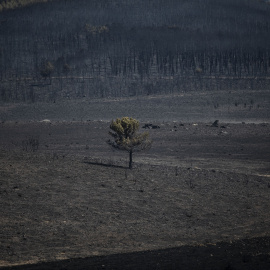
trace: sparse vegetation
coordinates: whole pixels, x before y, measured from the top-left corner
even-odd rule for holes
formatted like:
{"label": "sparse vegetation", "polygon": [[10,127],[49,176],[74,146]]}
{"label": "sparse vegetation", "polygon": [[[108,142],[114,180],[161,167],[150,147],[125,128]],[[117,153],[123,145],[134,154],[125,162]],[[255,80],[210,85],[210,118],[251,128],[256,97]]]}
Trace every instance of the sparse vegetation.
{"label": "sparse vegetation", "polygon": [[[223,123],[215,129],[205,123],[189,124],[154,122],[161,125],[160,129],[150,130],[157,147],[152,148],[146,160],[142,156],[133,170],[125,168],[126,161],[122,162],[118,159],[114,166],[110,166],[109,157],[121,157],[121,153],[113,153],[104,142],[107,138],[108,122],[60,122],[49,125],[43,122],[37,123],[28,121],[15,123],[10,122],[0,123],[0,175],[1,179],[0,192],[1,216],[0,223],[2,232],[0,244],[1,255],[0,268],[10,266],[20,269],[91,269],[100,264],[109,269],[119,268],[123,270],[133,257],[130,269],[140,269],[150,265],[149,269],[156,269],[157,263],[170,262],[163,269],[195,269],[211,269],[215,263],[217,269],[268,269],[270,248],[269,229],[269,124],[226,124],[226,129],[222,128]],[[33,154],[21,150],[21,140],[30,138],[29,134],[35,138],[41,136],[41,144],[39,150]],[[175,260],[179,265],[172,265],[171,252],[176,252]],[[240,239],[238,248],[233,243],[233,239]],[[138,260],[138,254],[143,255],[144,261]],[[188,261],[185,265],[179,254]],[[170,131],[176,124],[178,131]],[[60,250],[64,254],[55,259]],[[138,252],[142,248],[150,252]],[[84,149],[87,143],[91,149]],[[152,257],[155,249],[157,257]],[[216,243],[223,240],[221,246]],[[227,268],[228,262],[233,263]],[[105,261],[99,264],[97,260]]]}
{"label": "sparse vegetation", "polygon": [[149,139],[149,133],[145,132],[140,134],[138,133],[139,127],[139,121],[130,117],[124,117],[112,121],[110,127],[111,131],[109,133],[113,138],[113,140],[108,140],[107,143],[113,147],[120,150],[126,150],[129,154],[129,169],[132,169],[132,156],[134,151],[138,151],[148,149],[151,147],[151,142]]}
{"label": "sparse vegetation", "polygon": [[40,3],[44,3],[52,1],[58,1],[56,0],[1,0],[0,3],[0,12],[6,10],[21,8],[26,6],[35,4]]}
{"label": "sparse vegetation", "polygon": [[[0,206],[1,249],[0,266],[22,269],[90,269],[94,266],[109,269],[115,268],[184,269],[216,268],[221,269],[269,269],[270,255],[269,184],[270,114],[270,9],[269,0],[29,0],[0,0]],[[153,138],[155,145],[147,154],[136,156],[136,166],[133,165],[133,152],[151,148]],[[116,118],[127,113],[143,122],[142,128],[150,131],[140,133],[140,121],[130,117]]]}

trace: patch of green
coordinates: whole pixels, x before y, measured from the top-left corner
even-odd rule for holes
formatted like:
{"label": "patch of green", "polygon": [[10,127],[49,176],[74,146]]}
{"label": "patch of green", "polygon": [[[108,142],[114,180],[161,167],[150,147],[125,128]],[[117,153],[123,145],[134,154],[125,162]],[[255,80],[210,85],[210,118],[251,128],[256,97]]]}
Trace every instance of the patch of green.
{"label": "patch of green", "polygon": [[0,12],[1,12],[5,10],[15,9],[24,7],[30,5],[38,3],[44,3],[52,1],[57,1],[55,0],[5,0],[0,0]]}

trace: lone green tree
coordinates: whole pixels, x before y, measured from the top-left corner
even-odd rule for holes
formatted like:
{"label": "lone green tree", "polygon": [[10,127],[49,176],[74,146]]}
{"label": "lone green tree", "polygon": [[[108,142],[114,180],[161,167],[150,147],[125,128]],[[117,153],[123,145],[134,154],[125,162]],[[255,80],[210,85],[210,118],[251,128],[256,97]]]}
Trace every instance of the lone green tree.
{"label": "lone green tree", "polygon": [[143,150],[150,149],[152,143],[149,137],[149,133],[147,132],[142,133],[138,133],[139,127],[139,121],[130,117],[124,117],[120,119],[120,118],[111,121],[110,128],[112,131],[108,132],[113,138],[113,140],[108,139],[107,143],[113,147],[119,150],[126,150],[129,154],[129,169],[132,169],[132,162],[133,152]]}

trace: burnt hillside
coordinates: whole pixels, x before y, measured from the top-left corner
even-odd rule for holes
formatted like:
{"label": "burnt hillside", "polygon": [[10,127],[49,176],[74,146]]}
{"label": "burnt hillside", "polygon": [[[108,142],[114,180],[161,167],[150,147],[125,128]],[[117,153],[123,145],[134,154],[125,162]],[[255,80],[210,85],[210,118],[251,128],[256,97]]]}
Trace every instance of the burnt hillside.
{"label": "burnt hillside", "polygon": [[0,100],[5,102],[14,101],[50,101],[66,98],[127,96],[188,91],[246,89],[269,89],[270,57],[270,5],[266,1],[248,0],[190,0],[138,0],[134,1],[122,0],[109,1],[105,0],[60,0],[40,3],[22,8],[2,11],[0,17]]}

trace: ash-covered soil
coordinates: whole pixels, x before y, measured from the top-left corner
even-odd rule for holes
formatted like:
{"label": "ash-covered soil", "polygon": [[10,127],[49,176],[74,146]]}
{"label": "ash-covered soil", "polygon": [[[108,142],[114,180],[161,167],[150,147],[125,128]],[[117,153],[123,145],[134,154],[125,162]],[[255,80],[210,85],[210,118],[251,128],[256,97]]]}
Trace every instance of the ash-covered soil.
{"label": "ash-covered soil", "polygon": [[69,99],[56,100],[55,102],[13,103],[8,103],[0,104],[0,120],[5,121],[40,121],[44,119],[49,119],[53,121],[72,121],[103,120],[110,121],[116,118],[126,116],[131,116],[141,121],[157,121],[161,122],[165,121],[204,122],[214,121],[218,119],[223,122],[231,122],[238,123],[247,122],[256,123],[269,122],[270,108],[270,91],[266,90],[246,90],[228,91],[202,91],[180,92],[176,94],[166,95],[160,95],[138,96],[131,97],[94,99],[85,98],[73,100]]}
{"label": "ash-covered soil", "polygon": [[218,123],[218,127],[213,127],[211,123],[193,123],[167,122],[151,123],[160,126],[155,129],[147,129],[153,141],[152,150],[134,154],[134,170],[127,170],[128,157],[127,153],[114,151],[105,143],[108,138],[109,122],[96,121],[84,122],[4,122],[0,124],[0,216],[0,266],[4,269],[11,265],[15,269],[269,269],[270,265],[270,200],[270,171],[269,164],[270,124],[236,124]]}

